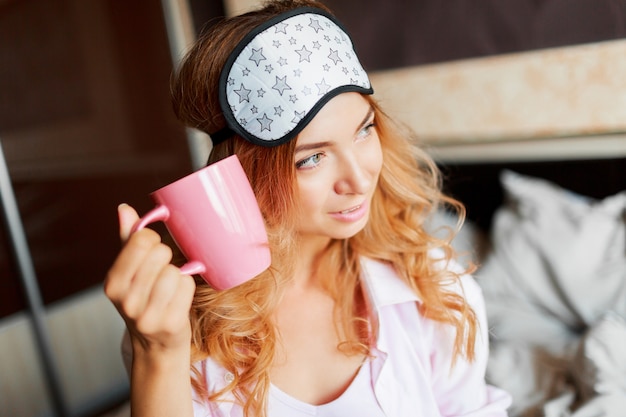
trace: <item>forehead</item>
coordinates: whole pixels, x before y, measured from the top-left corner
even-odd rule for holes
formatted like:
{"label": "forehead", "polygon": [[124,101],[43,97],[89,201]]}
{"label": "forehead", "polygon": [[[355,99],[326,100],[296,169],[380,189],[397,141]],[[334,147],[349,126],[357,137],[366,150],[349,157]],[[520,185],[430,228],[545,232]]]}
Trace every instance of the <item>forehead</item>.
{"label": "forehead", "polygon": [[354,92],[348,92],[337,95],[327,102],[297,137],[297,145],[317,140],[323,140],[327,141],[342,135],[352,135],[361,127],[370,112],[372,107],[369,101],[361,94]]}

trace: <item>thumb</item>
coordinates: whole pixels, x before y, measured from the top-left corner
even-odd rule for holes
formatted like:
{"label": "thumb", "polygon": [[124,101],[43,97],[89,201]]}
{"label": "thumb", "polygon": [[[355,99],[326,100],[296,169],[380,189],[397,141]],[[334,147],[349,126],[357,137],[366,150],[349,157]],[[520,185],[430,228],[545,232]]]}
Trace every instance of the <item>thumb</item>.
{"label": "thumb", "polygon": [[129,238],[131,230],[133,226],[139,219],[138,215],[134,208],[125,203],[118,205],[119,232],[122,242],[124,242]]}

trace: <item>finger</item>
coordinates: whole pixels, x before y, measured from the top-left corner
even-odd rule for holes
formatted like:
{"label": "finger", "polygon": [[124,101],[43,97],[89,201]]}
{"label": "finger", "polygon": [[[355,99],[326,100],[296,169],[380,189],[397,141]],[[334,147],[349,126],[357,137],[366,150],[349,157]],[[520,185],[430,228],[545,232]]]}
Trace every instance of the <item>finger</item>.
{"label": "finger", "polygon": [[117,304],[124,298],[135,276],[148,255],[155,246],[160,244],[161,239],[158,233],[150,229],[144,229],[132,235],[127,243],[122,249],[108,272],[105,282],[105,292],[112,301]]}
{"label": "finger", "polygon": [[185,314],[184,319],[188,320],[196,288],[196,284],[192,276],[188,275],[179,275],[177,289],[168,306],[168,314],[174,315],[171,312],[180,312]]}
{"label": "finger", "polygon": [[164,312],[176,294],[181,276],[179,269],[171,265],[164,267],[154,284],[148,300],[149,304],[146,309],[154,310]]}
{"label": "finger", "polygon": [[147,307],[151,295],[154,290],[154,286],[169,264],[172,258],[172,252],[169,247],[161,243],[153,246],[145,256],[138,268],[127,290],[123,303],[123,311],[128,317],[135,318],[140,316]]}
{"label": "finger", "polygon": [[165,311],[165,314],[161,321],[162,329],[166,331],[170,336],[170,342],[180,346],[185,345],[190,346],[191,331],[190,312],[196,287],[194,279],[189,275],[179,275],[178,284],[176,291]]}
{"label": "finger", "polygon": [[130,236],[131,230],[133,226],[137,221],[139,217],[136,211],[132,207],[125,203],[121,203],[118,207],[119,231],[121,242],[126,242]]}
{"label": "finger", "polygon": [[191,301],[184,303],[176,302],[181,297],[188,298],[188,291],[185,279],[186,276],[180,274],[180,270],[176,267],[172,265],[168,265],[162,270],[160,275],[155,282],[144,312],[142,323],[138,323],[138,327],[141,331],[153,333],[160,332],[172,335],[177,334],[189,326],[189,313]]}

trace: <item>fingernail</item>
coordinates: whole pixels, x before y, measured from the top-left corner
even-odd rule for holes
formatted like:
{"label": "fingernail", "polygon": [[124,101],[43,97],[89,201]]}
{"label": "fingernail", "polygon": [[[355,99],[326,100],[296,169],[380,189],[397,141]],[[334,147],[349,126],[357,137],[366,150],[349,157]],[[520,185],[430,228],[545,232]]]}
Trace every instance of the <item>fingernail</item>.
{"label": "fingernail", "polygon": [[117,210],[119,222],[122,223],[123,218],[126,214],[125,215],[124,211],[129,205],[125,203],[121,203],[123,204],[119,204]]}

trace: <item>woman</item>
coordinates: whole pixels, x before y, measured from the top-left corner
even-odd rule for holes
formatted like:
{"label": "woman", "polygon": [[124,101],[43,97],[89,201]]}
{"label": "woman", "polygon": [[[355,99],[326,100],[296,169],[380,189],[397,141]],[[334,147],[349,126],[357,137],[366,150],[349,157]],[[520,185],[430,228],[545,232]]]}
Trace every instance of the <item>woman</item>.
{"label": "woman", "polygon": [[272,253],[272,267],[247,283],[220,293],[203,281],[182,275],[172,263],[172,253],[155,232],[145,229],[128,236],[138,214],[125,204],[119,210],[121,235],[125,245],[109,272],[104,289],[128,325],[127,352],[131,357],[131,405],[134,416],[303,416],[307,415],[428,416],[505,416],[510,397],[484,382],[488,337],[480,291],[469,275],[454,262],[450,242],[428,235],[423,227],[429,216],[443,203],[462,211],[461,204],[441,194],[439,173],[431,159],[414,144],[409,133],[399,128],[382,112],[345,31],[324,6],[314,1],[273,1],[263,9],[217,23],[197,41],[185,59],[173,83],[174,110],[184,123],[209,133],[214,144],[209,163],[236,153],[250,180],[265,221]]}

